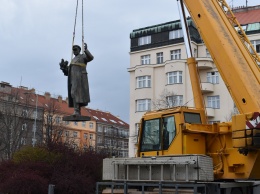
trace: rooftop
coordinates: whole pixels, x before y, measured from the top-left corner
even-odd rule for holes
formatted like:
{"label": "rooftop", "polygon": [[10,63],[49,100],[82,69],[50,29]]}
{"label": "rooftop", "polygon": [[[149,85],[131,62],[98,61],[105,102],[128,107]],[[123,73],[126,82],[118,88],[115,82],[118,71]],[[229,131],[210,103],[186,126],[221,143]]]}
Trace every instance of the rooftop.
{"label": "rooftop", "polygon": [[[74,111],[74,109],[69,107],[68,106],[67,100],[62,99],[61,95],[56,98],[52,97],[50,93],[46,91],[44,95],[37,94],[35,93],[35,89],[29,89],[26,87],[12,87],[9,83],[3,82],[1,82],[2,85],[9,86],[7,87],[11,89],[9,90],[1,90],[1,86],[0,89],[0,97],[8,96],[12,95],[17,97],[15,98],[19,98],[19,102],[24,103],[26,103],[28,106],[35,107],[37,101],[37,106],[38,108],[42,108],[46,111],[55,111],[56,114],[64,115],[64,116],[68,115],[72,115]],[[129,124],[128,124],[122,120],[117,116],[115,116],[109,112],[106,111],[96,110],[87,107],[83,107],[85,108],[82,108],[81,113],[83,116],[87,116],[91,117],[91,120],[106,124],[113,125],[120,127],[129,129]]]}
{"label": "rooftop", "polygon": [[256,5],[258,6],[245,7],[241,7],[235,8],[232,10],[240,24],[242,25],[255,23],[259,23],[260,21],[260,5]]}
{"label": "rooftop", "polygon": [[[247,32],[258,30],[260,30],[260,4],[256,6],[244,7],[244,6],[233,8],[232,10],[238,21],[243,27],[244,25],[244,30]],[[130,38],[134,38],[148,35],[161,32],[164,31],[168,31],[178,29],[182,28],[181,27],[180,20],[174,20],[176,21],[171,21],[169,22],[151,26],[146,27],[133,30],[130,34]],[[195,27],[195,25],[189,17],[188,20],[188,26],[192,26]]]}

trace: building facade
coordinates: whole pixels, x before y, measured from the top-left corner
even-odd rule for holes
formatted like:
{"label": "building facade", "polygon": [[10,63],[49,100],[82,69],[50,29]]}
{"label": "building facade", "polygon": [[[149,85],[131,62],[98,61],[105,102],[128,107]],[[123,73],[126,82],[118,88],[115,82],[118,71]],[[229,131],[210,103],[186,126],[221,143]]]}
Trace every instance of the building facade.
{"label": "building facade", "polygon": [[[129,145],[129,155],[134,157],[136,150],[135,146],[139,123],[142,116],[146,111],[175,106],[185,106],[194,107],[194,98],[191,86],[188,68],[186,62],[187,57],[184,42],[180,21],[175,21],[133,30],[130,36],[131,41],[130,60],[130,66],[128,70],[130,77],[130,132]],[[208,121],[209,123],[230,121],[233,114],[237,113],[235,105],[218,71],[191,18],[187,19],[191,40],[191,44],[193,55],[196,59],[198,63],[198,69],[200,77],[201,85]],[[260,6],[256,6],[249,8],[241,8],[234,10],[236,16],[239,21],[243,21],[241,24],[252,43],[258,53],[260,53],[260,19],[257,17],[249,17],[253,15],[260,15]]]}
{"label": "building facade", "polygon": [[96,128],[96,145],[97,151],[104,151],[110,155],[110,156],[121,157],[128,157],[128,153],[129,131],[129,125],[123,121],[119,118],[113,115],[109,112],[105,112],[98,110],[93,110],[89,109],[88,111],[92,116],[93,120],[95,120]]}
{"label": "building facade", "polygon": [[[68,107],[67,99],[63,100],[61,96],[56,97],[52,97],[50,93],[46,92],[42,95],[36,93],[35,89],[29,89],[26,87],[12,87],[9,83],[1,82],[0,87],[0,131],[1,137],[7,137],[8,142],[4,145],[0,145],[0,156],[1,154],[1,146],[5,147],[7,145],[13,147],[12,153],[19,149],[25,145],[35,145],[52,142],[62,142],[76,149],[103,151],[112,156],[123,157],[128,157],[129,125],[109,112],[91,109],[87,107],[82,108],[81,113],[83,116],[87,116],[91,118],[90,121],[79,122],[63,121],[62,117],[74,114],[73,113],[74,109]],[[0,138],[1,142],[5,140]],[[13,137],[10,136],[12,133]],[[10,150],[11,148],[5,149]]]}
{"label": "building facade", "polygon": [[41,142],[43,138],[43,134],[42,132],[44,120],[44,110],[41,106],[36,109],[35,102],[36,99],[30,99],[25,92],[24,88],[13,88],[9,83],[5,82],[1,82],[0,85],[0,159],[10,159],[15,152],[25,145],[32,145],[34,146],[36,142]]}

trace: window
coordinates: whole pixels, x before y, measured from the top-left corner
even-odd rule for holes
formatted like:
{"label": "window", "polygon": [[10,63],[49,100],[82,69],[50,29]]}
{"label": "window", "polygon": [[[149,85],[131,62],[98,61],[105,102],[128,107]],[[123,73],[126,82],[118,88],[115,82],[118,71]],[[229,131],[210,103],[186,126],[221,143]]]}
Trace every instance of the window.
{"label": "window", "polygon": [[69,137],[69,131],[65,131],[65,136],[68,137]]}
{"label": "window", "polygon": [[218,96],[208,96],[207,99],[209,109],[210,108],[215,108],[213,109],[220,108],[220,97]]}
{"label": "window", "polygon": [[174,116],[169,116],[171,117],[164,117],[163,120],[163,129],[162,127],[163,133],[163,149],[165,150],[169,148],[169,146],[173,140],[176,135],[175,118]]}
{"label": "window", "polygon": [[157,64],[159,64],[163,63],[163,52],[158,53],[156,54],[157,60]]}
{"label": "window", "polygon": [[78,132],[73,132],[73,137],[78,137]]}
{"label": "window", "polygon": [[27,138],[23,137],[21,139],[21,145],[26,145],[26,139]]}
{"label": "window", "polygon": [[61,129],[60,131],[59,129],[58,134],[59,137],[62,136],[63,131]]}
{"label": "window", "polygon": [[198,49],[194,48],[193,53],[193,57],[195,57],[196,59],[197,55],[197,50]]}
{"label": "window", "polygon": [[111,146],[111,139],[105,139],[105,145],[110,146]]}
{"label": "window", "polygon": [[167,103],[168,107],[182,106],[183,104],[183,95],[175,95],[171,96],[168,96],[167,99]]}
{"label": "window", "polygon": [[106,121],[108,120],[102,117],[101,119],[104,121]]}
{"label": "window", "polygon": [[86,122],[84,120],[82,123],[82,127],[86,127]]}
{"label": "window", "polygon": [[25,122],[22,126],[22,130],[27,130],[27,124]]}
{"label": "window", "polygon": [[103,142],[102,141],[102,137],[97,137],[97,142],[98,144],[102,144]]}
{"label": "window", "polygon": [[74,125],[77,126],[78,124],[77,120],[76,122],[75,120]]}
{"label": "window", "polygon": [[92,116],[97,120],[98,120],[100,119],[96,116]]}
{"label": "window", "polygon": [[103,130],[102,125],[98,125],[98,132],[103,132]]}
{"label": "window", "polygon": [[176,49],[178,50],[174,50],[170,51],[171,56],[171,60],[181,59],[181,49]]}
{"label": "window", "polygon": [[197,123],[201,124],[201,118],[199,113],[196,113],[184,112],[184,115],[185,123]]}
{"label": "window", "polygon": [[84,133],[83,137],[84,135],[84,139],[87,139],[88,138],[88,134],[86,133]]}
{"label": "window", "polygon": [[35,109],[33,112],[33,118],[37,118],[38,116],[37,111]]}
{"label": "window", "polygon": [[208,72],[207,75],[207,82],[210,83],[215,84],[219,84],[219,72]]}
{"label": "window", "polygon": [[137,84],[137,88],[144,88],[151,87],[151,76],[140,76],[136,78]]}
{"label": "window", "polygon": [[175,72],[171,72],[167,73],[167,83],[169,84],[173,84],[182,83],[182,71],[173,71]]}
{"label": "window", "polygon": [[69,125],[69,121],[65,121],[65,125]]}
{"label": "window", "polygon": [[112,121],[110,122],[117,123],[115,120],[111,119],[108,120]]}
{"label": "window", "polygon": [[115,147],[117,147],[117,140],[113,139],[112,141],[112,145]]}
{"label": "window", "polygon": [[90,134],[89,137],[91,139],[93,139],[93,134]]}
{"label": "window", "polygon": [[149,99],[140,99],[142,100],[137,100],[136,103],[136,111],[147,111],[151,110],[151,100]]}
{"label": "window", "polygon": [[169,39],[173,39],[182,38],[183,36],[183,34],[182,29],[177,29],[179,30],[174,30],[169,32]]}
{"label": "window", "polygon": [[24,109],[23,108],[21,116],[23,117],[27,117],[28,115],[28,110]]}
{"label": "window", "polygon": [[123,141],[118,141],[118,147],[122,147],[123,143]]}
{"label": "window", "polygon": [[123,153],[123,157],[126,157],[124,158],[128,157],[128,151],[124,151]]}
{"label": "window", "polygon": [[122,158],[123,157],[124,157],[123,151],[119,151],[119,153],[118,157]]}
{"label": "window", "polygon": [[51,115],[47,115],[47,123],[52,123],[52,120],[53,116]]}
{"label": "window", "polygon": [[207,58],[211,58],[211,56],[207,48],[206,51],[206,56]]}
{"label": "window", "polygon": [[56,117],[55,120],[56,124],[59,124],[61,121],[61,117]]}
{"label": "window", "polygon": [[146,44],[150,44],[151,42],[151,36],[146,36],[144,37],[140,37],[138,40],[138,46],[145,45]]}
{"label": "window", "polygon": [[107,131],[107,126],[103,126],[103,131],[106,135]]}
{"label": "window", "polygon": [[125,141],[124,144],[124,148],[126,148],[127,150],[128,146],[128,142]]}
{"label": "window", "polygon": [[260,40],[255,40],[251,41],[251,42],[257,53],[260,53]]}
{"label": "window", "polygon": [[144,121],[144,125],[142,137],[141,144],[141,151],[148,151],[155,150],[159,150],[161,149],[160,136],[160,128],[161,124],[160,123],[160,119],[153,119],[155,120],[150,120]]}
{"label": "window", "polygon": [[92,130],[93,126],[93,122],[90,122],[89,124],[89,128],[91,128]]}
{"label": "window", "polygon": [[142,56],[141,57],[141,63],[142,65],[149,64],[150,64],[150,55],[144,55]]}

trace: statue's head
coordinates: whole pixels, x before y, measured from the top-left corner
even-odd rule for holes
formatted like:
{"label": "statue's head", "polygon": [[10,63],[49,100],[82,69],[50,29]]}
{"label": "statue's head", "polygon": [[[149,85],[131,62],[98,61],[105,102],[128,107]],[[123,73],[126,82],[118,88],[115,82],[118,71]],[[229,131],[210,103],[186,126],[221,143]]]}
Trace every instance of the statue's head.
{"label": "statue's head", "polygon": [[77,45],[73,45],[72,49],[74,54],[74,55],[78,55],[80,53],[81,49],[81,47]]}

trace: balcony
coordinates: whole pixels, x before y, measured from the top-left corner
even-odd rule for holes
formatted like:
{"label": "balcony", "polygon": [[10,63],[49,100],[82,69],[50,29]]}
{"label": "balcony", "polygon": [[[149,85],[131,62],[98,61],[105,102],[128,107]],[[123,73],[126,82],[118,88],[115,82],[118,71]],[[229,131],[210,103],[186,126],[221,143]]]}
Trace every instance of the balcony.
{"label": "balcony", "polygon": [[212,59],[210,58],[196,58],[198,64],[198,68],[199,70],[208,69],[212,69],[214,67],[214,63]]}
{"label": "balcony", "polygon": [[206,116],[210,118],[214,117],[215,115],[215,109],[211,108],[206,108],[206,113],[207,115]]}
{"label": "balcony", "polygon": [[202,82],[201,85],[202,93],[209,93],[214,92],[214,85],[212,83],[206,82]]}

